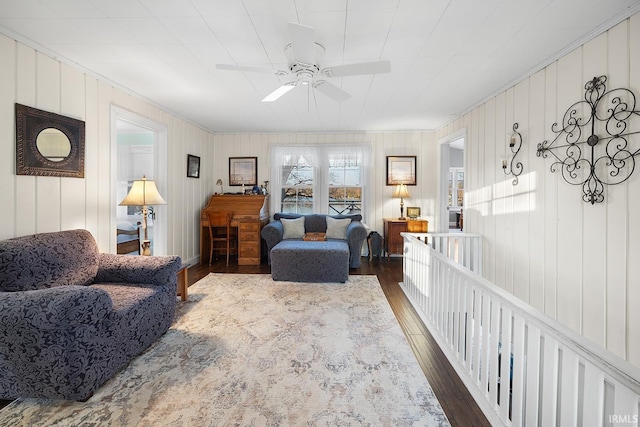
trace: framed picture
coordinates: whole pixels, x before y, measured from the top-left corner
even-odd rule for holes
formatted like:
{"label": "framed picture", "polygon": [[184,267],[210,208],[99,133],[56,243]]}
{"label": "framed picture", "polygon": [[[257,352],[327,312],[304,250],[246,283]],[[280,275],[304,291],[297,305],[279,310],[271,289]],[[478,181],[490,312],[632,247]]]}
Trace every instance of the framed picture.
{"label": "framed picture", "polygon": [[248,186],[253,186],[257,185],[257,157],[229,157],[229,186],[239,186],[243,185]]}
{"label": "framed picture", "polygon": [[420,207],[407,207],[407,216],[412,219],[418,218],[420,215],[421,211]]}
{"label": "framed picture", "polygon": [[188,154],[187,157],[187,177],[198,178],[200,177],[200,157],[193,155]]}
{"label": "framed picture", "polygon": [[416,185],[416,156],[387,156],[387,167],[386,165],[387,180],[386,185],[396,185],[400,184],[411,185]]}

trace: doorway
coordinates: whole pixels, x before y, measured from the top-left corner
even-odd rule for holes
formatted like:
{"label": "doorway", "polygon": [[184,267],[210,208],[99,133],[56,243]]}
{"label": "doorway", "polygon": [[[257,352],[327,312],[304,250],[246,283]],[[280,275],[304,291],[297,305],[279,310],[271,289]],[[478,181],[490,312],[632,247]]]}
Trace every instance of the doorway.
{"label": "doorway", "polygon": [[[167,201],[167,176],[166,127],[160,124],[117,107],[113,106],[111,126],[112,166],[112,228],[114,232],[113,253],[117,242],[115,235],[116,228],[133,229],[140,227],[142,222],[142,216],[141,207],[133,206],[118,206],[119,202],[123,200],[128,193],[134,180],[140,180],[144,175],[149,180],[155,181],[158,191]],[[167,251],[167,210],[166,205],[150,206],[147,227],[148,237],[151,242],[151,254],[156,255],[165,255]]]}
{"label": "doorway", "polygon": [[465,179],[464,156],[464,150],[466,134],[466,129],[462,129],[440,140],[440,167],[439,204],[440,208],[438,209],[439,217],[436,222],[436,228],[439,233],[462,232],[464,228],[464,189]]}

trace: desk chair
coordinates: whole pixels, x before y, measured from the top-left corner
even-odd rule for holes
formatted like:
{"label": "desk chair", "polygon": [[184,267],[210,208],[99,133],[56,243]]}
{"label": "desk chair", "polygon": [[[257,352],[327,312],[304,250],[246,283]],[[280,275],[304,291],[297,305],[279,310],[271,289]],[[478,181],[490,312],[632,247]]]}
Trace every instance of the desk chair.
{"label": "desk chair", "polygon": [[232,233],[231,220],[231,213],[223,211],[217,212],[208,211],[207,213],[209,226],[210,244],[210,249],[209,266],[211,264],[214,251],[217,252],[226,252],[226,265],[229,266],[229,258],[231,250],[237,248],[235,233]]}

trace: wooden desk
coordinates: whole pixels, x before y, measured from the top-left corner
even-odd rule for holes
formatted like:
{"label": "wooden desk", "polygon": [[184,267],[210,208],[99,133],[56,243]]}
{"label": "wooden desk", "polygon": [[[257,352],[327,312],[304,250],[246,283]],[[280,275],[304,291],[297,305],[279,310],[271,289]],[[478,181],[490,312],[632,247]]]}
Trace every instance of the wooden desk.
{"label": "wooden desk", "polygon": [[237,228],[238,242],[238,265],[259,265],[261,261],[261,238],[260,233],[262,229],[269,221],[269,195],[232,195],[215,194],[210,198],[206,207],[202,210],[201,217],[200,250],[200,265],[208,261],[210,246],[207,211],[230,211],[232,215],[231,226]]}
{"label": "wooden desk", "polygon": [[399,234],[402,232],[419,232],[424,233],[428,232],[428,221],[423,219],[411,219],[383,218],[384,228],[384,249],[389,260],[390,258],[390,254],[403,254],[403,250],[404,242],[403,237]]}

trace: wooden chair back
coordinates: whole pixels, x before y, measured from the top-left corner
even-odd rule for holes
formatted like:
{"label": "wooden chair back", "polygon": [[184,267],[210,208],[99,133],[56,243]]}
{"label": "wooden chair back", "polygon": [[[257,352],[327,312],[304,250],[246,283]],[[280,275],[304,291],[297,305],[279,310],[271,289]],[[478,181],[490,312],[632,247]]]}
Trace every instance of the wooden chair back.
{"label": "wooden chair back", "polygon": [[232,232],[231,221],[231,213],[227,211],[207,211],[206,213],[208,218],[210,241],[210,250],[209,265],[211,265],[214,252],[226,252],[226,264],[228,267],[231,250],[236,248],[235,236]]}

